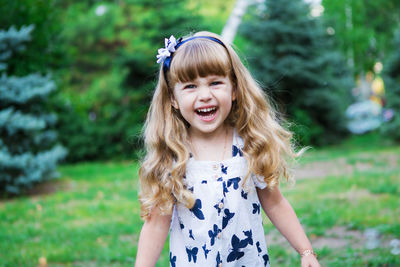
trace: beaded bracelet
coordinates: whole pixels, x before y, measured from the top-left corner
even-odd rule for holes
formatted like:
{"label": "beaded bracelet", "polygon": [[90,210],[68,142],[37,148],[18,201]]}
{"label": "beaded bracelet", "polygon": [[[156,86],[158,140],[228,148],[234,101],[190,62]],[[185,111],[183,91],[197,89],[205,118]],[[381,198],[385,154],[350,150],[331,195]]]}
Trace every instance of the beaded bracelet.
{"label": "beaded bracelet", "polygon": [[317,257],[317,255],[313,250],[309,249],[305,250],[302,252],[300,254],[301,257],[312,255],[315,255],[313,256]]}

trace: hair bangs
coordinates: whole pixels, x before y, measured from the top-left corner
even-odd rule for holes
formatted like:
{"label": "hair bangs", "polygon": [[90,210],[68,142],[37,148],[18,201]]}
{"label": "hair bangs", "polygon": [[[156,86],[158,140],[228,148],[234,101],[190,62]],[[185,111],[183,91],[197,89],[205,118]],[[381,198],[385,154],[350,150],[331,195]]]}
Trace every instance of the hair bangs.
{"label": "hair bangs", "polygon": [[171,67],[168,73],[168,79],[172,82],[171,86],[178,82],[188,82],[200,77],[204,77],[211,75],[225,76],[231,73],[231,63],[226,50],[222,45],[213,41],[205,39],[196,39],[187,42],[176,51],[172,59]]}

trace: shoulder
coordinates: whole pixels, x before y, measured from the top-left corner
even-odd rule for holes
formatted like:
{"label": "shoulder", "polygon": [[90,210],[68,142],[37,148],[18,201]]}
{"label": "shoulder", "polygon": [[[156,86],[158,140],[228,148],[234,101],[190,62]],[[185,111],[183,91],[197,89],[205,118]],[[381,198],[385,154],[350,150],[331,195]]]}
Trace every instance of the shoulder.
{"label": "shoulder", "polygon": [[238,134],[236,129],[234,129],[233,138],[233,145],[237,146],[239,148],[243,148],[244,144],[244,139]]}

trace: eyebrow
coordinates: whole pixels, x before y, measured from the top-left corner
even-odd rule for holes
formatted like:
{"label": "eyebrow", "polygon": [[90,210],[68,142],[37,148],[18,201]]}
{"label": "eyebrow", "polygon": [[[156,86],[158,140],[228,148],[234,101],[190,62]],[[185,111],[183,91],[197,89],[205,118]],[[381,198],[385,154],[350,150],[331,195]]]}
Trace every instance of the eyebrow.
{"label": "eyebrow", "polygon": [[[201,78],[206,78],[207,80],[207,81],[219,79],[223,79],[227,77],[228,76],[218,75],[209,75],[206,77],[200,77]],[[184,82],[179,81],[176,83],[179,83],[183,85],[183,86],[189,84],[198,83],[199,81],[198,82],[199,76],[198,78],[197,78],[193,80]]]}

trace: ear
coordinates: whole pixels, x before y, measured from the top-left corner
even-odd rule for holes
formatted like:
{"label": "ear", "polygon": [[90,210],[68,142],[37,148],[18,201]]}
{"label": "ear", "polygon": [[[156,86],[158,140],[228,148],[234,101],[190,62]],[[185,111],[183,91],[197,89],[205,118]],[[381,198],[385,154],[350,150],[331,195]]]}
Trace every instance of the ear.
{"label": "ear", "polygon": [[174,96],[171,96],[171,103],[172,105],[175,109],[179,110],[179,106],[177,102],[178,101],[176,101]]}
{"label": "ear", "polygon": [[237,96],[237,92],[236,94],[237,90],[236,87],[233,87],[232,90],[232,101],[235,101]]}

